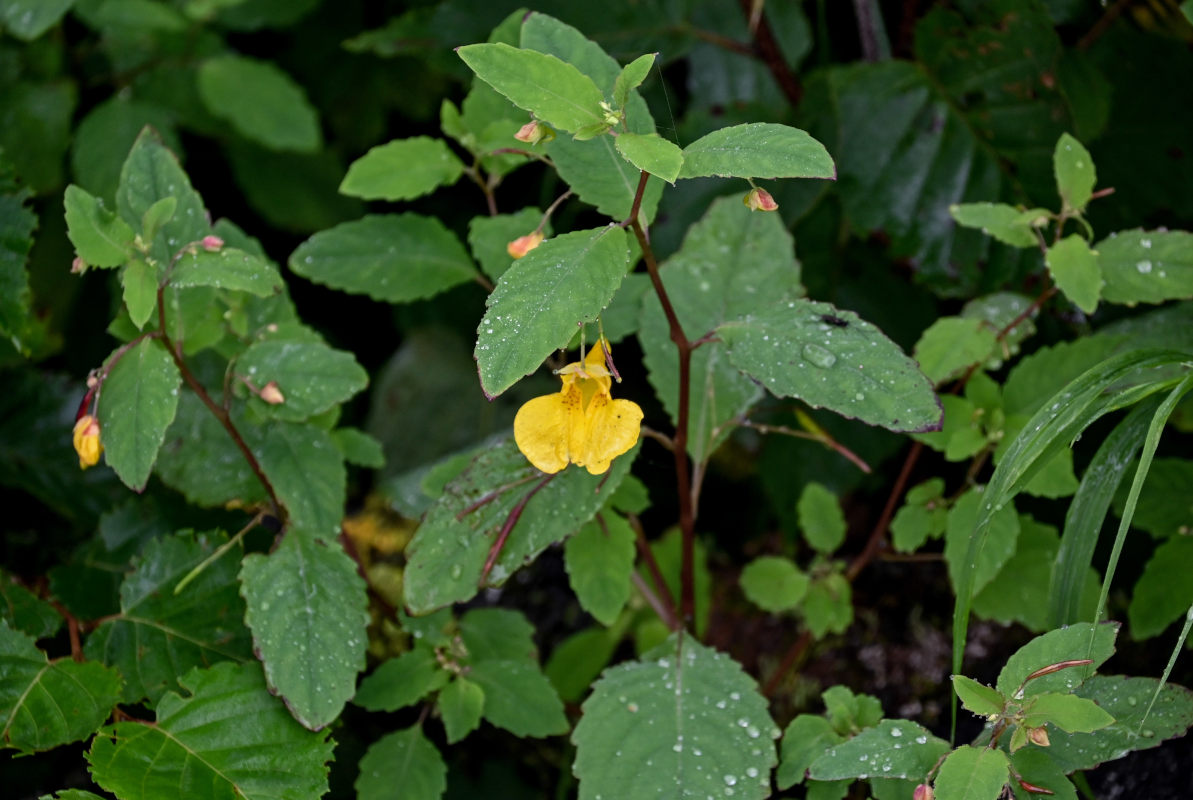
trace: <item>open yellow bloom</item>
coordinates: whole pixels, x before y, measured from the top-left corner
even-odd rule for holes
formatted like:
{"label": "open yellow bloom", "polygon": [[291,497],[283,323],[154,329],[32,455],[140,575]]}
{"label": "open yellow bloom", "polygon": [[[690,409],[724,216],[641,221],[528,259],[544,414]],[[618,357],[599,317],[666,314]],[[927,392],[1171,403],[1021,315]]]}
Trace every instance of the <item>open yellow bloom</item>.
{"label": "open yellow bloom", "polygon": [[79,457],[80,469],[86,469],[98,463],[103,448],[100,438],[100,428],[96,418],[88,414],[83,416],[77,421],[73,431],[73,445]]}
{"label": "open yellow bloom", "polygon": [[622,399],[612,399],[610,393],[612,381],[599,341],[581,362],[570,363],[559,372],[563,385],[558,393],[534,398],[523,405],[514,419],[514,437],[520,450],[534,466],[546,473],[556,473],[571,463],[584,467],[592,474],[602,474],[608,470],[612,459],[632,448],[638,439],[643,412],[636,403]]}

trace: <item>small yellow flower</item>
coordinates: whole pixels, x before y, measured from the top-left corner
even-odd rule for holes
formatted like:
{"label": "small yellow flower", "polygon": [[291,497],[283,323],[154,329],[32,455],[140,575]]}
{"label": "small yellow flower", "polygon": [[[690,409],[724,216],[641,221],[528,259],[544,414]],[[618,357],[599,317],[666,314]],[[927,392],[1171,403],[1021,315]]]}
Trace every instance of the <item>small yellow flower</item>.
{"label": "small yellow flower", "polygon": [[512,258],[517,259],[524,257],[527,253],[536,248],[543,242],[544,238],[542,233],[538,231],[519,237],[512,241],[507,246],[507,252]]}
{"label": "small yellow flower", "polygon": [[558,393],[534,398],[523,405],[514,419],[514,437],[520,450],[534,466],[546,473],[556,473],[571,463],[584,467],[593,475],[606,473],[612,459],[632,448],[638,439],[643,412],[637,404],[628,400],[611,398],[611,375],[606,366],[602,347],[599,341],[581,362],[570,363],[559,372],[563,385]]}
{"label": "small yellow flower", "polygon": [[97,464],[103,448],[100,438],[100,427],[96,418],[88,414],[80,418],[76,423],[73,433],[73,445],[79,456],[80,468],[85,469]]}

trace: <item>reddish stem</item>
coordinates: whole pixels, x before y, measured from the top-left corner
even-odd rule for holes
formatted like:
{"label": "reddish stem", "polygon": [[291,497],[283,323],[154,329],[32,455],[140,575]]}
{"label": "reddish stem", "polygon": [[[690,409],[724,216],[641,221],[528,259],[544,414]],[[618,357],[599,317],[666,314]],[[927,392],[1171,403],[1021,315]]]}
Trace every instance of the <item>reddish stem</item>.
{"label": "reddish stem", "polygon": [[678,630],[682,628],[682,624],[676,612],[674,599],[646,538],[640,519],[634,514],[628,514],[627,519],[636,536],[636,542],[639,553],[655,585],[657,593],[656,601],[665,609],[665,613],[660,613],[660,617],[665,621],[672,630]]}
{"label": "reddish stem", "polygon": [[509,536],[522,514],[529,501],[559,473],[553,473],[546,476],[534,487],[512,508],[503,524],[495,541],[491,548],[478,581],[478,585],[483,585],[495,564]]}
{"label": "reddish stem", "polygon": [[[792,107],[798,106],[802,99],[802,87],[799,80],[787,63],[764,15],[762,15],[754,32],[754,46],[758,55],[765,64]],[[753,8],[752,0],[738,0],[746,19],[750,18]]]}

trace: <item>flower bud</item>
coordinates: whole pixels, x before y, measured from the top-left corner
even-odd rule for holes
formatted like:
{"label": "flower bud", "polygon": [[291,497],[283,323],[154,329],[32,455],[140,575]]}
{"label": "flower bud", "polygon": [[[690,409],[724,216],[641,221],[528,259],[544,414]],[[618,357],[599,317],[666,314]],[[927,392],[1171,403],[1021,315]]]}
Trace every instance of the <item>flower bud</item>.
{"label": "flower bud", "polygon": [[224,240],[217,236],[213,235],[207,235],[201,241],[201,246],[208,252],[218,252],[224,245]]}
{"label": "flower bud", "polygon": [[276,381],[269,381],[261,390],[259,395],[262,400],[272,405],[277,405],[285,402],[285,398]]}
{"label": "flower bud", "polygon": [[766,190],[754,187],[747,194],[743,199],[743,203],[750,209],[754,211],[773,211],[777,210],[778,206],[771,195]]}
{"label": "flower bud", "polygon": [[539,246],[544,239],[542,232],[534,232],[529,234],[522,236],[510,242],[507,246],[507,251],[510,256],[515,259],[520,259],[532,250]]}
{"label": "flower bud", "polygon": [[88,264],[80,257],[76,256],[72,261],[71,270],[71,274],[80,274],[86,271]]}
{"label": "flower bud", "polygon": [[1041,726],[1040,727],[1028,728],[1027,733],[1028,739],[1034,744],[1041,747],[1048,747],[1050,744],[1049,736],[1045,727]]}
{"label": "flower bud", "polygon": [[555,134],[554,130],[540,122],[536,120],[532,121],[522,126],[514,136],[515,139],[533,145],[545,140],[549,141],[554,138]]}
{"label": "flower bud", "polygon": [[931,786],[927,784],[920,784],[916,786],[913,795],[913,800],[934,800],[934,792]]}
{"label": "flower bud", "polygon": [[73,429],[73,445],[78,455],[81,469],[86,469],[98,463],[103,448],[100,438],[100,427],[96,418],[89,414],[78,419]]}

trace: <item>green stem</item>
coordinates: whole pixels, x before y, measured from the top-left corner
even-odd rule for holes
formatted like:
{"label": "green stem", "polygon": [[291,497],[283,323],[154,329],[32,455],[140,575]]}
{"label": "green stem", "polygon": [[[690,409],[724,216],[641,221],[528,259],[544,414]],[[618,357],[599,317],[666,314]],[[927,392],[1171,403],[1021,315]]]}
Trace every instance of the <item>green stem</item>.
{"label": "green stem", "polygon": [[175,595],[179,594],[208,567],[241,541],[246,534],[260,523],[264,516],[264,512],[259,512],[241,530],[225,543],[218,548],[208,557],[195,567],[179,581],[174,590]]}

